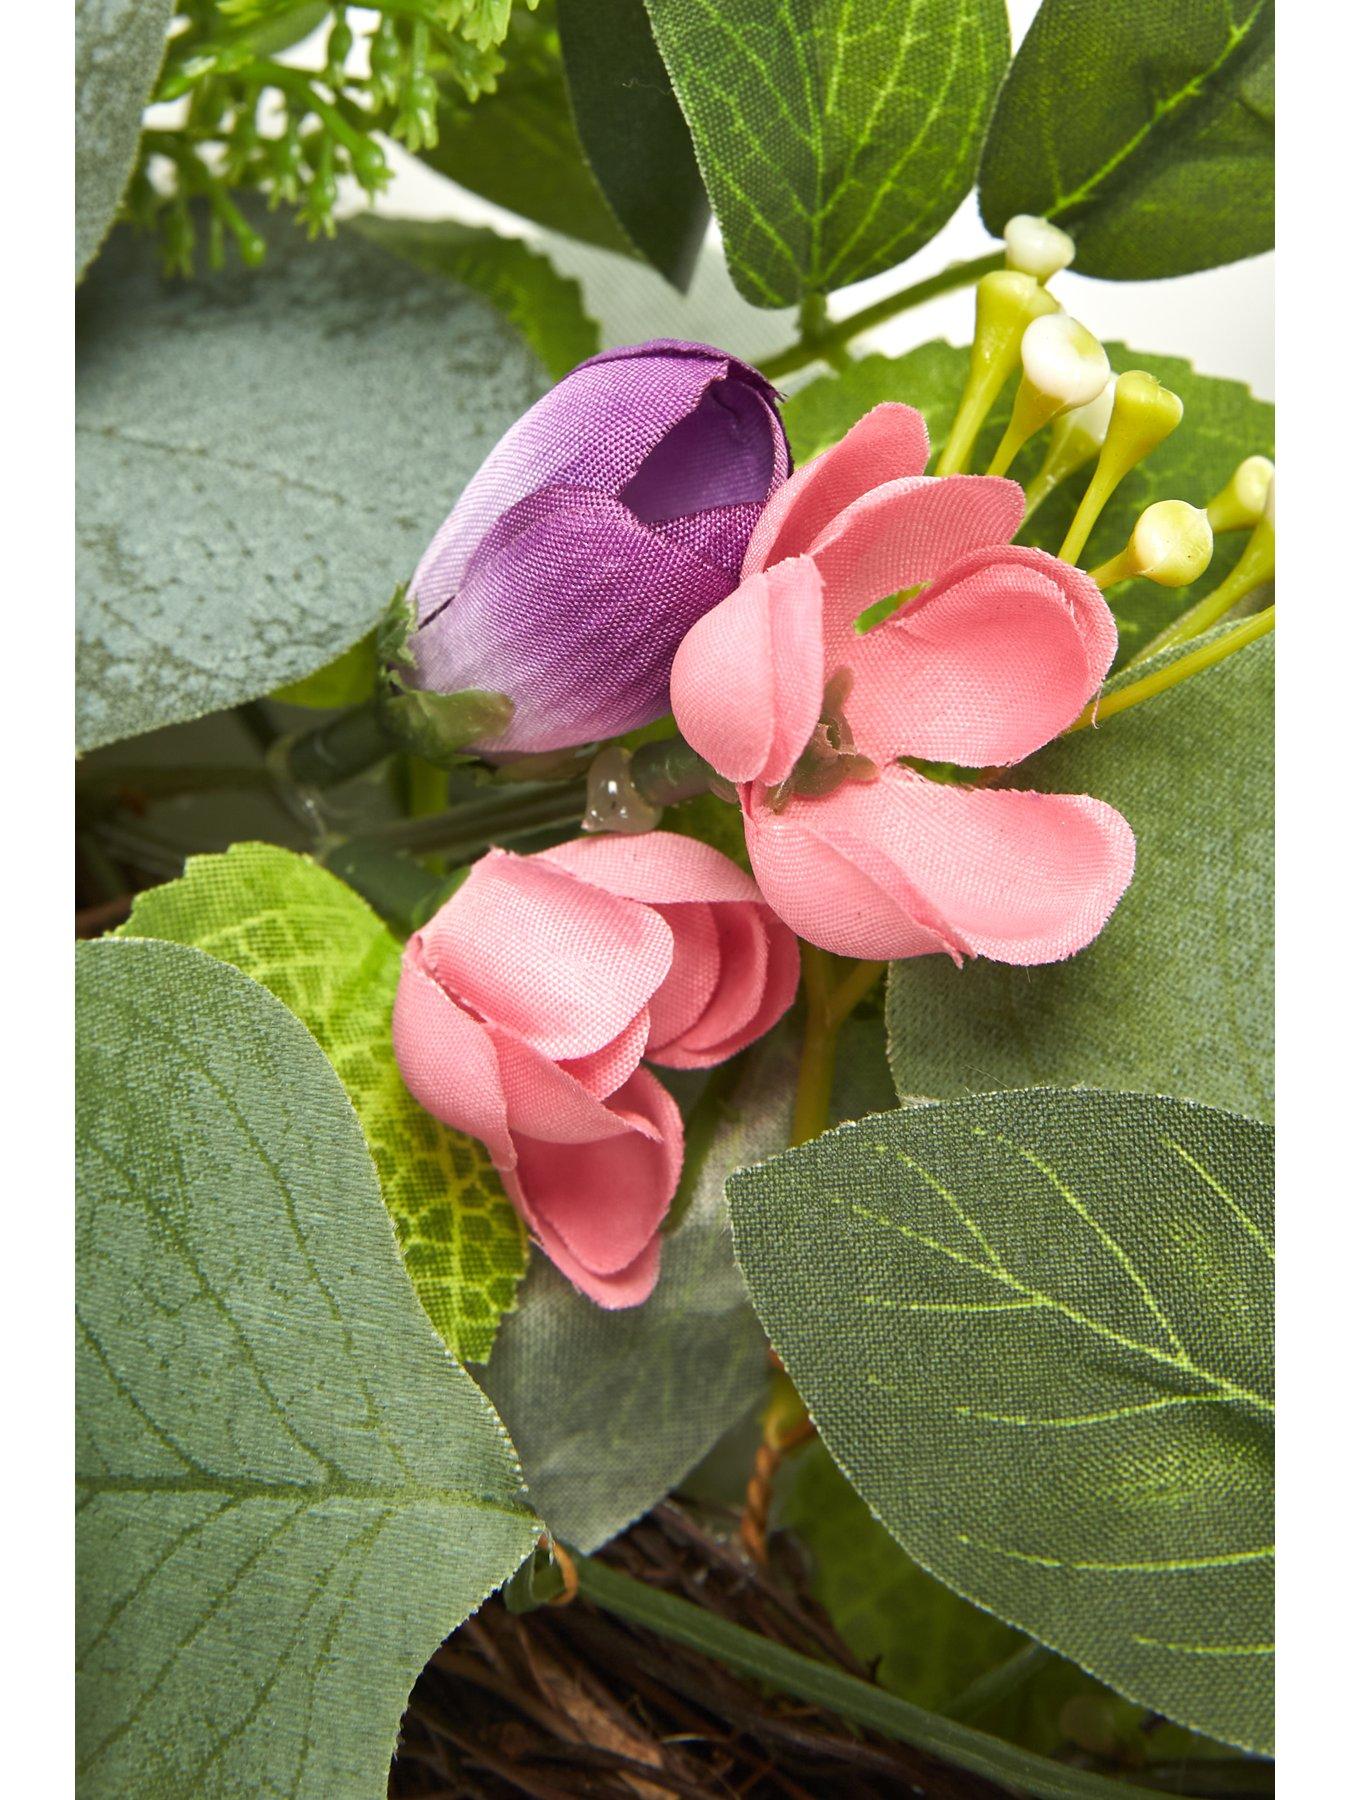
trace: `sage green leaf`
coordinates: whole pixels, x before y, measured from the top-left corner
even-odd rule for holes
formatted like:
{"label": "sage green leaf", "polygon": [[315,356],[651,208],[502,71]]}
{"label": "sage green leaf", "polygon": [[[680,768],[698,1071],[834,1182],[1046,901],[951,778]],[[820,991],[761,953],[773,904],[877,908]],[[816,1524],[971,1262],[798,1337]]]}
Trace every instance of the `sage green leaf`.
{"label": "sage green leaf", "polygon": [[688,288],[708,225],[709,207],[689,133],[654,40],[643,0],[557,0],[557,13],[567,85],[578,133],[593,172],[618,223],[639,252],[681,292]]}
{"label": "sage green leaf", "polygon": [[437,144],[419,151],[421,160],[474,193],[522,217],[579,240],[628,255],[634,252],[605,199],[582,150],[569,102],[552,0],[542,0],[534,12],[516,5],[503,51],[506,63],[492,90],[469,104],[449,83],[442,83]]}
{"label": "sage green leaf", "polygon": [[[851,1650],[889,1692],[1046,1756],[1085,1751],[1130,1772],[1150,1764],[1191,1764],[1228,1757],[1229,1751],[1206,1738],[1160,1721],[1146,1709],[1124,1700],[1078,1668],[964,1599],[917,1564],[874,1516],[817,1439],[787,1461],[776,1483],[777,1521],[793,1531],[809,1552],[812,1591]],[[753,1444],[742,1454],[742,1486]]]}
{"label": "sage green leaf", "polygon": [[[1185,360],[1109,342],[1105,346],[1115,369],[1145,368],[1182,399],[1186,411],[1180,427],[1124,480],[1105,509],[1087,544],[1083,566],[1094,567],[1123,547],[1141,510],[1158,499],[1180,498],[1202,506],[1223,486],[1243,456],[1274,453],[1274,408],[1239,382],[1198,374]],[[935,453],[946,441],[966,374],[968,351],[935,340],[894,359],[874,354],[810,382],[784,403],[783,419],[799,465],[836,441],[869,409],[882,401],[902,401],[923,411]],[[1223,578],[1243,548],[1243,533],[1230,533],[1216,540],[1214,560],[1201,584],[1179,593],[1139,579],[1117,585],[1108,594],[1120,631],[1122,661],[1138,653],[1179,610]],[[1019,540],[1057,551],[1092,470],[1088,467],[1050,495],[1019,534]],[[972,467],[986,467],[1007,422],[1013,391],[1011,382],[980,435]],[[1026,483],[1039,467],[1047,441],[1041,433],[1013,463],[1013,476]]]}
{"label": "sage green leaf", "polygon": [[514,324],[553,378],[558,379],[600,349],[598,325],[585,311],[579,283],[560,274],[545,255],[518,239],[505,238],[488,229],[469,226],[452,220],[421,220],[366,213],[350,221],[362,235],[432,275],[440,275],[465,286],[489,301]]}
{"label": "sage green leaf", "polygon": [[156,274],[153,247],[120,233],[81,290],[78,386],[77,727],[82,749],[253,698],[314,672],[367,632],[496,438],[542,393],[543,372],[520,338],[479,300],[344,232],[336,241],[307,245],[295,234],[276,237],[264,266],[169,283]]}
{"label": "sage green leaf", "polygon": [[75,272],[77,283],[102,245],[113,222],[136,159],[143,111],[152,96],[164,55],[168,28],[174,11],[174,0],[75,0],[75,99],[76,163]]}
{"label": "sage green leaf", "polygon": [[1272,1741],[1272,1132],[1252,1120],[1164,1097],[1076,1090],[1003,1093],[872,1116],[730,1179],[735,1248],[761,1319],[834,1458],[867,1504],[919,1563],[962,1594],[1076,1661],[1129,1698],[1224,1741],[1265,1752]]}
{"label": "sage green leaf", "polygon": [[86,1800],[148,1800],[151,1795],[380,1795],[411,1684],[432,1651],[523,1559],[538,1528],[521,1499],[519,1467],[496,1414],[432,1333],[403,1276],[359,1125],[329,1064],[300,1022],[251,980],[197,951],[170,944],[106,940],[78,949],[77,1546],[78,1784]]}
{"label": "sage green leaf", "polygon": [[778,307],[861,280],[906,259],[936,234],[971,187],[987,120],[1009,53],[1008,21],[1003,0],[802,0],[646,0],[658,44],[686,117],[737,287],[755,305]]}
{"label": "sage green leaf", "polygon": [[1077,247],[1075,267],[1085,275],[1132,280],[1172,276],[1228,263],[1273,246],[1274,0],[1137,0],[1127,8],[1100,4],[1098,0],[1043,0],[1002,89],[984,149],[980,172],[980,208],[985,223],[996,235],[1017,212],[1043,215],[1071,232]]}
{"label": "sage green leaf", "polygon": [[723,1184],[732,1170],[787,1144],[796,1053],[786,1031],[777,1032],[751,1051],[736,1086],[718,1099],[721,1121],[706,1135],[691,1119],[679,1226],[663,1240],[661,1275],[652,1297],[639,1308],[607,1313],[584,1299],[546,1261],[534,1260],[516,1313],[504,1321],[483,1381],[521,1456],[532,1504],[554,1535],[585,1551],[598,1547],[663,1498],[760,1396],[767,1372],[763,1338],[732,1256]]}
{"label": "sage green leaf", "polygon": [[365,902],[340,879],[305,857],[269,844],[241,842],[222,855],[192,857],[182,878],[139,894],[120,936],[160,939],[191,945],[237,968],[273,993],[312,1033],[338,1073],[366,1135],[409,1276],[427,1314],[450,1349],[462,1360],[486,1361],[502,1314],[512,1309],[527,1257],[523,1232],[481,1144],[443,1126],[414,1102],[402,1082],[392,1050],[390,1024],[402,947]]}
{"label": "sage green leaf", "polygon": [[996,1088],[1083,1083],[1165,1091],[1268,1118],[1273,1108],[1273,639],[1267,637],[1140,705],[1049,746],[1014,770],[1010,786],[1095,795],[1115,806],[1131,823],[1138,843],[1135,877],[1098,939],[1069,961],[1026,969],[977,960],[958,970],[946,958],[924,957],[892,965],[888,997],[889,1050],[893,1076],[901,1094],[944,1098]]}

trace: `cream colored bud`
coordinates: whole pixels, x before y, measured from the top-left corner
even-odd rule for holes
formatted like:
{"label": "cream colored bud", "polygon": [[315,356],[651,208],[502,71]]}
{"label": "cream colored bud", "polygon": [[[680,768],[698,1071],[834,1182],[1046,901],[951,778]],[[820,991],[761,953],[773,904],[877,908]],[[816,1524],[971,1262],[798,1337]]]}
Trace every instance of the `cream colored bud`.
{"label": "cream colored bud", "polygon": [[1205,512],[1179,499],[1155,502],[1139,516],[1126,549],[1091,574],[1100,587],[1108,587],[1121,580],[1139,576],[1165,587],[1176,588],[1189,585],[1207,570],[1213,553],[1213,534]]}
{"label": "cream colored bud", "polygon": [[1240,463],[1226,485],[1209,503],[1207,511],[1213,529],[1217,533],[1240,529],[1251,530],[1262,516],[1273,484],[1274,464],[1263,455],[1251,455]]}
{"label": "cream colored bud", "polygon": [[1026,382],[1048,403],[1054,401],[1056,411],[1084,406],[1098,398],[1111,376],[1109,359],[1096,337],[1081,324],[1062,312],[1033,320],[1024,333],[1021,345],[1021,356]]}
{"label": "cream colored bud", "polygon": [[1025,273],[1042,283],[1072,263],[1075,253],[1075,244],[1068,234],[1042,217],[1022,214],[1010,218],[1003,230],[1007,268]]}

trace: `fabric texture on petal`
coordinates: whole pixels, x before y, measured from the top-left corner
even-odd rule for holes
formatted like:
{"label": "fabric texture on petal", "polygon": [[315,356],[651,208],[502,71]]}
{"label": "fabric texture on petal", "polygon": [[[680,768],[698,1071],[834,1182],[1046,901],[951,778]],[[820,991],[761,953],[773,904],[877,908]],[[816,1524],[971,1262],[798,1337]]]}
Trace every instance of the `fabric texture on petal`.
{"label": "fabric texture on petal", "polygon": [[784,779],[803,752],[820,717],[825,674],[821,577],[812,559],[801,557],[777,563],[769,571],[746,578],[735,592],[697,621],[678,648],[670,674],[671,706],[686,741],[723,776],[736,783],[760,779],[772,785]]}
{"label": "fabric texture on petal", "polygon": [[506,1101],[495,1051],[485,1027],[466,1013],[440,988],[425,967],[420,937],[414,935],[405,951],[392,1020],[393,1047],[402,1079],[419,1105],[442,1122],[483,1142],[495,1161],[511,1159]]}
{"label": "fabric texture on petal", "polygon": [[759,900],[759,892],[752,878],[720,851],[706,843],[674,832],[659,831],[631,836],[617,834],[578,838],[537,853],[530,860],[562,868],[577,877],[620,897],[652,904]]}
{"label": "fabric texture on petal", "polygon": [[923,474],[928,458],[928,435],[922,415],[913,408],[897,403],[882,403],[859,420],[839,442],[807,463],[775,494],[766,507],[747,549],[742,576],[753,575],[783,559],[804,553],[829,522],[850,503],[880,483]]}

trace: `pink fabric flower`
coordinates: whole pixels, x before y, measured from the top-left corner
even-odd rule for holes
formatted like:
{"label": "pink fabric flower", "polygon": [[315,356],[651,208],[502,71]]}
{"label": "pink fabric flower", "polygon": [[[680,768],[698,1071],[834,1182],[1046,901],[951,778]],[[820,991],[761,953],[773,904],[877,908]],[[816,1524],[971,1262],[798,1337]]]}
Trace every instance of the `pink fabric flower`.
{"label": "pink fabric flower", "polygon": [[774,1025],[792,1002],[798,979],[797,941],[762,901],[752,880],[712,847],[672,833],[580,840],[528,857],[492,850],[406,949],[393,1018],[394,1049],[404,1080],[417,1101],[440,1120],[484,1141],[518,1211],[545,1253],[576,1287],[606,1309],[633,1306],[648,1297],[658,1275],[661,1225],[678,1184],[683,1152],[682,1122],[673,1098],[640,1061],[692,1070],[726,1060]]}
{"label": "pink fabric flower", "polygon": [[[1116,652],[1115,620],[1088,576],[1040,550],[1011,545],[1025,504],[1013,481],[974,476],[923,477],[929,445],[921,414],[904,405],[875,407],[835,446],[798,471],[769,502],[749,544],[739,588],[693,626],[677,653],[670,682],[675,716],[686,739],[719,773],[739,784],[748,848],[762,894],[798,935],[839,954],[886,960],[943,951],[1029,965],[1068,957],[1097,935],[1133,874],[1134,835],[1118,812],[1096,799],[936,783],[897,761],[902,755],[978,768],[1016,763],[1062,732],[1097,692]],[[858,616],[881,599],[923,584],[887,621],[859,633]]]}

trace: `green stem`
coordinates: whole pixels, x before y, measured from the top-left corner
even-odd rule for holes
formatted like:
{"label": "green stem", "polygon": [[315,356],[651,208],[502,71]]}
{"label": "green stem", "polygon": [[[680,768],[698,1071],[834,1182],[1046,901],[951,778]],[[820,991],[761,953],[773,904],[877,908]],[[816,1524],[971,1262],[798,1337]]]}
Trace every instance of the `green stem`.
{"label": "green stem", "polygon": [[805,1143],[827,1129],[840,1028],[884,972],[885,963],[857,961],[835,985],[830,984],[830,957],[817,947],[804,941],[801,946],[803,984],[806,998],[806,1025],[798,1074],[792,1140],[794,1146]]}
{"label": "green stem", "polygon": [[942,1718],[843,1671],[782,1646],[675,1595],[646,1585],[586,1556],[574,1554],[581,1595],[615,1616],[717,1660],[733,1671],[948,1762],[964,1770],[1008,1785],[1042,1800],[1147,1800],[1146,1791],[1127,1783],[1055,1763],[958,1722]]}
{"label": "green stem", "polygon": [[1276,608],[1272,605],[1217,637],[1146,676],[1113,691],[1087,707],[1062,735],[1090,727],[1115,714],[1137,705],[1211,667],[1274,629]]}
{"label": "green stem", "polygon": [[355,840],[335,843],[322,853],[319,860],[365,899],[388,922],[406,934],[419,928],[447,895],[452,884],[444,875],[434,874],[410,858]]}
{"label": "green stem", "polygon": [[494,790],[480,800],[471,801],[425,817],[396,820],[360,833],[360,842],[415,854],[439,852],[452,862],[469,861],[493,844],[508,841],[550,828],[578,825],[587,799],[584,784],[575,783],[543,789]]}
{"label": "green stem", "polygon": [[1028,1642],[1007,1658],[975,1679],[952,1701],[944,1707],[945,1716],[959,1720],[971,1719],[1017,1690],[1050,1659],[1053,1653],[1040,1643]]}
{"label": "green stem", "polygon": [[327,787],[360,773],[392,754],[395,747],[383,726],[377,702],[372,700],[350,708],[336,717],[277,742],[270,754],[279,777],[302,787]]}
{"label": "green stem", "polygon": [[810,339],[804,336],[796,343],[756,364],[767,379],[776,380],[819,361],[828,361],[854,338],[897,315],[946,292],[972,284],[986,274],[1003,267],[1004,257],[1002,250],[965,262],[956,264],[834,322]]}

